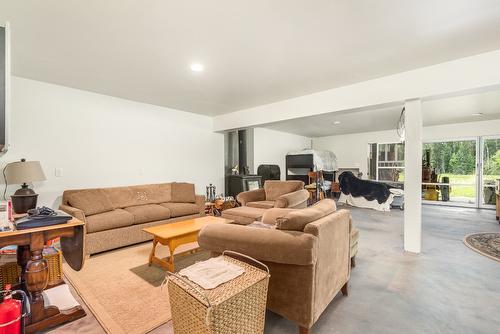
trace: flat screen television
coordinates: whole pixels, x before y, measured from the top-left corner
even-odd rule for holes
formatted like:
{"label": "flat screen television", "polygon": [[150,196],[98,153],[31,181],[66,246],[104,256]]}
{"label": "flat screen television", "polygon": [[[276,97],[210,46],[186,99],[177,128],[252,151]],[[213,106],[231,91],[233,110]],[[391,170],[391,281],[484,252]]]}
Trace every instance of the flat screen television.
{"label": "flat screen television", "polygon": [[10,104],[10,80],[11,76],[10,67],[10,32],[8,23],[0,27],[0,152],[3,153],[7,151],[9,147]]}

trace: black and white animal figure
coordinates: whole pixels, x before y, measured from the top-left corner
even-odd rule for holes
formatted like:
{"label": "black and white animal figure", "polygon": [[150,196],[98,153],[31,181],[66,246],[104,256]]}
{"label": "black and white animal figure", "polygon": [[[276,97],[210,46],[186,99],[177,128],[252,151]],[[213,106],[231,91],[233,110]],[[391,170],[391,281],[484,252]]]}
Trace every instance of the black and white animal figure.
{"label": "black and white animal figure", "polygon": [[351,171],[345,171],[339,175],[340,190],[346,195],[350,194],[354,197],[359,197],[361,196],[368,200],[368,201],[377,200],[379,204],[385,203],[391,194],[388,186],[382,183],[377,182],[368,180],[363,180],[356,177]]}

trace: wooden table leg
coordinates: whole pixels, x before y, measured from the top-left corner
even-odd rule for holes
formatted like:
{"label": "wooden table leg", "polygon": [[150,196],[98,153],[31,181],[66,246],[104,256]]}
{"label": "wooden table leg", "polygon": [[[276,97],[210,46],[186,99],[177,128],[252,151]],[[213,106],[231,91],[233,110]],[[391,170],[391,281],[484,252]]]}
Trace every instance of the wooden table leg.
{"label": "wooden table leg", "polygon": [[31,257],[31,254],[30,247],[26,245],[22,245],[24,246],[18,246],[17,251],[17,262],[21,269],[20,285],[19,288],[25,291],[27,291],[26,282],[26,266]]}
{"label": "wooden table leg", "polygon": [[168,264],[168,269],[170,272],[174,272],[174,252],[176,248],[176,246],[173,241],[174,240],[169,240],[168,242],[168,246],[170,254]]}
{"label": "wooden table leg", "polygon": [[155,236],[153,241],[153,245],[152,249],[150,253],[149,260],[149,265],[150,267],[153,263],[153,259],[155,258],[155,253],[156,247],[158,243],[157,237]]}
{"label": "wooden table leg", "polygon": [[58,308],[54,306],[44,307],[43,290],[47,287],[49,275],[47,262],[43,257],[44,238],[43,233],[33,233],[31,236],[31,242],[30,246],[20,246],[18,250],[18,263],[22,268],[22,272],[24,276],[25,284],[21,284],[28,294],[31,308],[31,313],[26,322],[26,334],[34,333],[80,318],[86,315],[84,310],[80,307],[76,307],[68,311],[60,312]]}

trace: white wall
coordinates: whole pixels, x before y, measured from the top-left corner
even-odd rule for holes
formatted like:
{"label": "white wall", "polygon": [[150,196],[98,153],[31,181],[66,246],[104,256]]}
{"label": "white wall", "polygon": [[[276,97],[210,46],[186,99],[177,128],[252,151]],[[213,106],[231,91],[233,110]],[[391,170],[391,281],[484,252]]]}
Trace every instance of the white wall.
{"label": "white wall", "polygon": [[[386,131],[369,132],[323,137],[313,138],[313,148],[333,151],[337,156],[339,167],[359,167],[363,173],[363,177],[366,178],[367,174],[368,143],[398,142],[399,140],[395,130],[388,130]],[[485,121],[461,123],[424,127],[423,130],[423,142],[457,138],[484,136],[496,135],[500,135],[500,120],[490,120]]]}
{"label": "white wall", "polygon": [[259,164],[275,164],[280,166],[282,180],[286,180],[286,171],[285,166],[286,160],[285,156],[290,151],[295,151],[310,148],[311,140],[310,138],[278,131],[264,128],[254,128],[254,159],[255,173]]}
{"label": "white wall", "polygon": [[[12,97],[11,148],[0,160],[2,165],[23,158],[40,161],[47,177],[47,181],[35,183],[34,188],[39,195],[39,205],[57,206],[59,197],[64,189],[115,186],[176,181],[185,181],[195,183],[198,193],[204,194],[206,185],[212,183],[223,190],[223,172],[224,152],[223,135],[212,131],[212,118],[194,114],[40,82],[12,77]],[[63,177],[55,177],[55,168],[63,168]],[[10,193],[20,186],[9,186]]]}

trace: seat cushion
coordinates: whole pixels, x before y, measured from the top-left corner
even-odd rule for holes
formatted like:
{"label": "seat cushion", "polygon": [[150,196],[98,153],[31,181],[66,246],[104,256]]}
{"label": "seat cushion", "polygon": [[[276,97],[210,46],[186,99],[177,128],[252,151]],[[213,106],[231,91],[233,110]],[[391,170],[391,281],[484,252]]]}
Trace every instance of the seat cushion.
{"label": "seat cushion", "polygon": [[188,183],[184,183],[173,182],[171,185],[171,202],[178,203],[195,203],[195,191],[194,184]]}
{"label": "seat cushion", "polygon": [[275,201],[256,201],[254,202],[250,202],[246,203],[246,206],[256,208],[269,209],[274,207],[275,203]]}
{"label": "seat cushion", "polygon": [[169,219],[171,217],[171,213],[169,209],[163,206],[155,204],[147,204],[145,205],[133,206],[124,208],[124,210],[130,213],[134,216],[134,224],[139,224],[161,220]]}
{"label": "seat cushion", "polygon": [[113,204],[105,193],[100,189],[88,189],[68,194],[68,204],[73,207],[77,208],[83,211],[86,216],[112,211],[113,209]]}
{"label": "seat cushion", "polygon": [[306,225],[311,222],[315,221],[332,213],[336,211],[336,206],[334,201],[330,199],[323,199],[312,206],[304,209],[294,210],[281,217],[276,218],[277,225],[277,229],[288,230],[303,231]]}
{"label": "seat cushion", "polygon": [[200,209],[196,204],[190,203],[161,203],[160,205],[170,210],[171,217],[177,217],[189,215],[196,214],[200,213]]}
{"label": "seat cushion", "polygon": [[97,214],[86,217],[86,224],[87,232],[90,233],[124,227],[133,225],[134,221],[134,216],[130,213],[122,209],[115,209],[115,210]]}
{"label": "seat cushion", "polygon": [[353,228],[351,231],[350,236],[350,243],[353,244],[358,242],[359,240],[359,230],[357,228]]}
{"label": "seat cushion", "polygon": [[354,227],[351,231],[350,236],[350,256],[352,257],[356,256],[357,252],[358,252],[359,238],[359,230],[355,228]]}
{"label": "seat cushion", "polygon": [[222,211],[221,217],[229,219],[234,220],[236,224],[245,225],[261,220],[262,217],[266,210],[266,209],[250,207],[246,206],[241,206],[243,207],[238,207]]}

